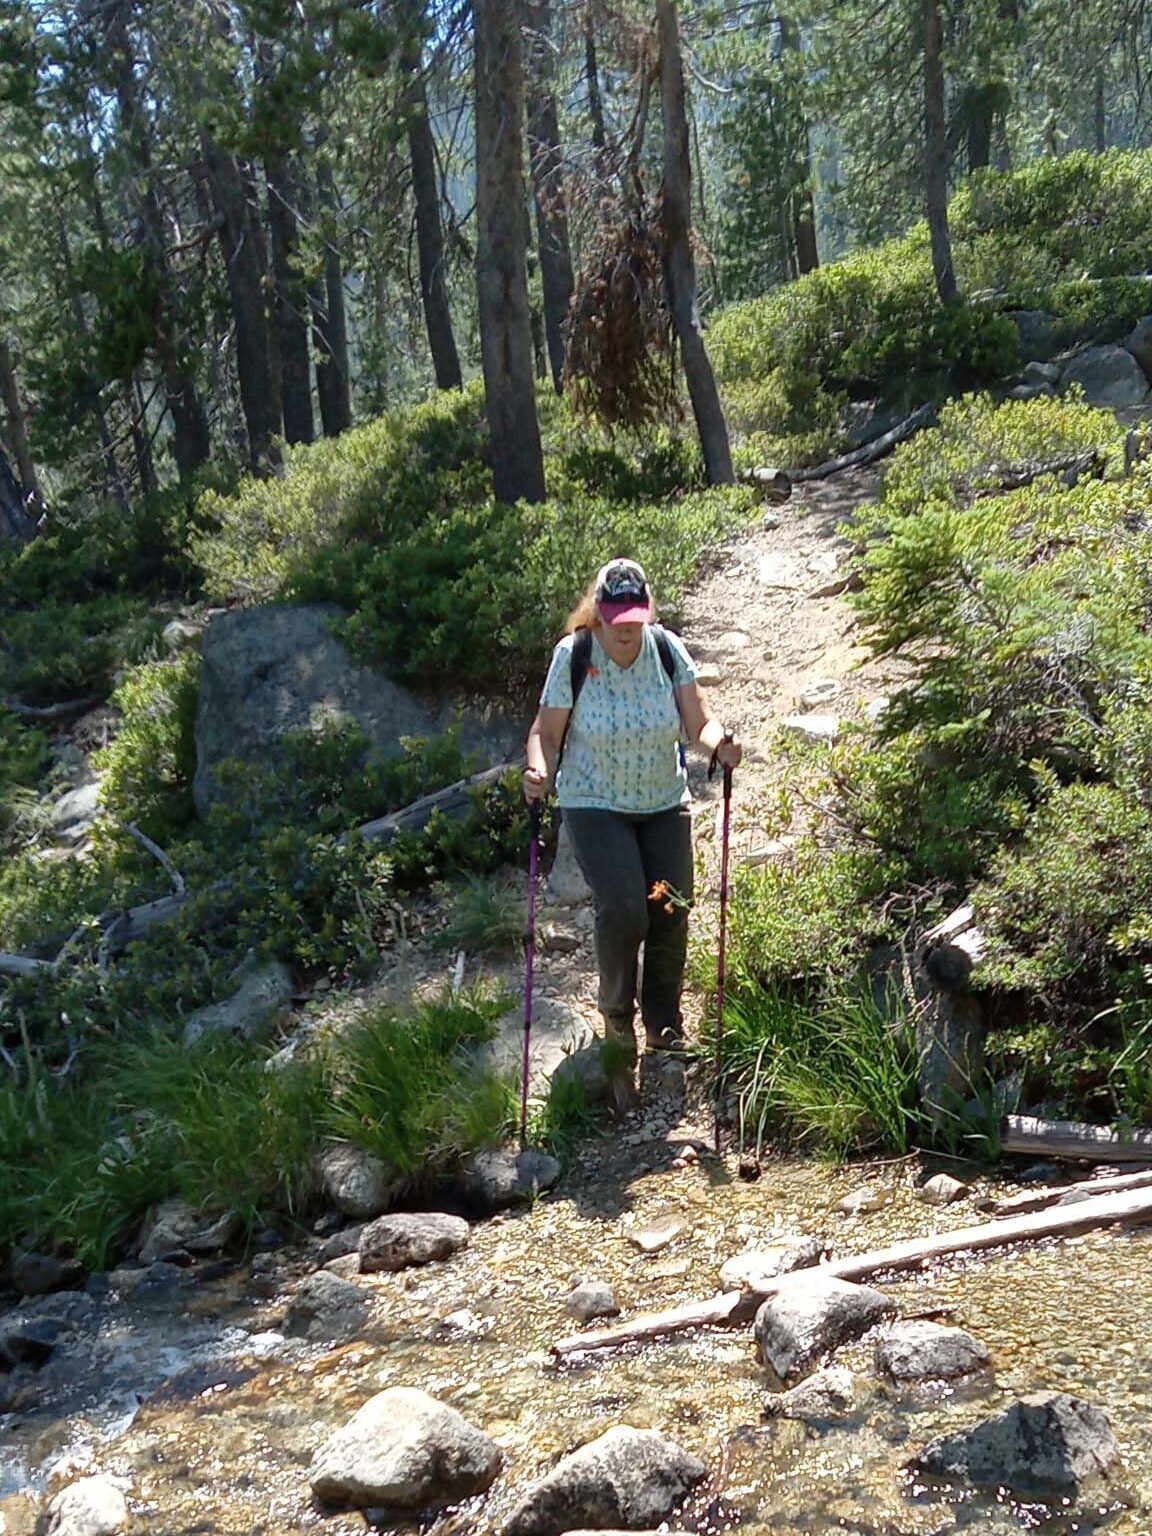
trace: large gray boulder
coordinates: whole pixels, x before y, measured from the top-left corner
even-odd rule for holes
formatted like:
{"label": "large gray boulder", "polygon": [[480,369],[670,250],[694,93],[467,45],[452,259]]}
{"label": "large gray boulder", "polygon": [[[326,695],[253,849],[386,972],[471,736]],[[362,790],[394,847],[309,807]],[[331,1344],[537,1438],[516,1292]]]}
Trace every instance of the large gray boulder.
{"label": "large gray boulder", "polygon": [[1055,354],[1059,345],[1054,314],[1041,310],[1018,310],[1007,312],[1007,317],[1015,323],[1018,336],[1020,361],[1024,363],[1033,362],[1048,362]]}
{"label": "large gray boulder", "polygon": [[[401,737],[439,735],[457,719],[451,703],[428,705],[379,673],[355,660],[333,632],[333,622],[340,614],[334,605],[268,605],[216,615],[205,632],[196,728],[197,767],[192,791],[200,816],[228,794],[218,781],[217,768],[227,758],[262,766],[274,762],[278,745],[287,733],[316,732],[338,725],[359,726],[373,749],[387,757],[401,754]],[[502,760],[512,749],[516,736],[510,723],[473,718],[462,722],[461,739],[466,748],[478,750],[490,763]]]}
{"label": "large gray boulder", "polygon": [[468,1244],[470,1231],[467,1221],[453,1214],[430,1213],[398,1213],[382,1217],[364,1227],[359,1244],[361,1272],[395,1271],[448,1258]]}
{"label": "large gray boulder", "polygon": [[225,1248],[239,1233],[242,1221],[234,1212],[210,1217],[180,1199],[161,1203],[147,1222],[138,1253],[139,1264],[146,1266],[173,1253],[209,1254]]}
{"label": "large gray boulder", "polygon": [[799,1279],[765,1301],[756,1314],[755,1335],[762,1359],[782,1382],[803,1376],[830,1351],[860,1336],[876,1324],[896,1315],[896,1304],[876,1289],[843,1281],[816,1270],[800,1284]]}
{"label": "large gray boulder", "polygon": [[490,1213],[519,1204],[528,1203],[557,1184],[561,1174],[561,1166],[555,1158],[541,1150],[528,1148],[518,1152],[504,1149],[486,1149],[473,1154],[464,1165],[461,1177],[462,1191],[471,1204],[482,1213]]}
{"label": "large gray boulder", "polygon": [[361,1287],[326,1270],[320,1270],[308,1276],[297,1286],[286,1313],[284,1331],[286,1335],[333,1342],[345,1340],[357,1336],[369,1321],[372,1309],[371,1299]]}
{"label": "large gray boulder", "polygon": [[953,1379],[980,1369],[989,1363],[989,1352],[981,1342],[965,1330],[935,1323],[929,1320],[910,1320],[895,1324],[888,1333],[878,1340],[875,1353],[877,1369],[898,1381]]}
{"label": "large gray boulder", "polygon": [[1079,384],[1089,405],[1117,409],[1142,406],[1150,397],[1149,381],[1140,364],[1129,350],[1122,346],[1098,346],[1084,349],[1070,361],[1061,376],[1061,388],[1066,390],[1073,384]]}
{"label": "large gray boulder", "polygon": [[1125,341],[1125,347],[1136,359],[1148,380],[1152,383],[1152,315],[1146,315],[1139,321]]}
{"label": "large gray boulder", "polygon": [[558,1536],[577,1527],[639,1529],[651,1529],[663,1522],[691,1489],[707,1475],[704,1463],[655,1431],[617,1426],[562,1460],[514,1511],[504,1528],[504,1536]]}
{"label": "large gray boulder", "polygon": [[107,1477],[97,1475],[83,1478],[65,1488],[52,1499],[48,1508],[47,1536],[114,1536],[126,1527],[128,1520],[127,1503],[122,1489]]}
{"label": "large gray boulder", "polygon": [[503,1460],[499,1446],[458,1412],[418,1389],[390,1388],[370,1398],[347,1424],[333,1434],[318,1452],[309,1471],[311,1486],[317,1498],[329,1506],[394,1510],[419,1510],[457,1501],[486,1490],[496,1478]]}
{"label": "large gray boulder", "polygon": [[1026,1396],[1007,1410],[980,1423],[970,1430],[945,1436],[931,1443],[907,1464],[915,1471],[946,1479],[958,1478],[981,1487],[1005,1487],[1021,1494],[1075,1494],[1083,1480],[1106,1470],[1120,1453],[1105,1413],[1086,1401],[1065,1394],[1048,1392]]}

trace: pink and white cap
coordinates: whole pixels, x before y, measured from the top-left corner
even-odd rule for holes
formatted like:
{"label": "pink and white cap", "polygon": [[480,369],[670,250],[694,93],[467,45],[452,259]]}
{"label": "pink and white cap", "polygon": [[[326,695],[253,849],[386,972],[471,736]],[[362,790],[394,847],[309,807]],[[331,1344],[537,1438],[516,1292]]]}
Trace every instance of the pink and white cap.
{"label": "pink and white cap", "polygon": [[617,558],[604,565],[597,575],[595,593],[598,610],[603,621],[610,625],[629,623],[646,623],[652,620],[653,608],[649,586],[643,569],[634,561],[624,558]]}

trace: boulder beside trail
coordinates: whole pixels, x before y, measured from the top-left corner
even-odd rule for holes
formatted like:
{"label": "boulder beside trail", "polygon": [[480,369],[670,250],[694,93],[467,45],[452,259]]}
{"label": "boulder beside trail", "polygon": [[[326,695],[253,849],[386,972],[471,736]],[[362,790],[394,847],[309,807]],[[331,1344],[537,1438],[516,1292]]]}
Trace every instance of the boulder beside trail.
{"label": "boulder beside trail", "polygon": [[496,1478],[504,1456],[494,1440],[466,1420],[458,1411],[417,1389],[399,1387],[384,1390],[368,1400],[345,1426],[335,1432],[318,1452],[308,1475],[315,1496],[328,1506],[409,1511],[441,1506],[486,1490]]}
{"label": "boulder beside trail", "polygon": [[187,1018],[184,1028],[184,1044],[189,1047],[207,1035],[220,1034],[249,1039],[258,1037],[290,1002],[294,990],[291,974],[282,962],[275,960],[265,964],[243,966],[236,974],[237,990],[229,997],[196,1010]]}
{"label": "boulder beside trail", "polygon": [[805,1375],[821,1358],[839,1346],[864,1334],[870,1327],[897,1314],[896,1304],[877,1290],[813,1271],[803,1284],[790,1285],[764,1302],[755,1316],[755,1336],[762,1359],[782,1382]]}
{"label": "boulder beside trail", "polygon": [[381,1216],[394,1204],[403,1188],[402,1178],[381,1160],[362,1148],[339,1142],[325,1148],[318,1159],[318,1172],[323,1193],[339,1213],[354,1220],[362,1220]]}
{"label": "boulder beside trail", "polygon": [[1006,1487],[1017,1493],[1044,1495],[1074,1495],[1084,1480],[1107,1470],[1120,1453],[1106,1415],[1093,1404],[1066,1394],[1045,1391],[1025,1397],[1004,1412],[987,1419],[969,1430],[941,1437],[924,1448],[907,1465],[916,1472],[948,1479],[958,1478],[981,1487]]}
{"label": "boulder beside trail", "polygon": [[504,1536],[558,1536],[579,1527],[601,1530],[617,1527],[632,1530],[657,1527],[696,1484],[707,1475],[704,1463],[655,1431],[618,1425],[562,1460],[519,1505],[504,1526]]}
{"label": "boulder beside trail", "polygon": [[1081,386],[1088,404],[1116,409],[1140,406],[1146,403],[1150,395],[1149,380],[1133,353],[1124,346],[1099,346],[1086,348],[1071,359],[1061,376],[1061,388],[1066,389],[1075,383]]}
{"label": "boulder beside trail", "polygon": [[487,1149],[476,1153],[465,1163],[461,1179],[462,1190],[469,1203],[482,1213],[490,1213],[518,1204],[527,1203],[553,1187],[560,1178],[561,1166],[555,1158],[539,1150],[530,1148],[519,1152],[500,1149]]}
{"label": "boulder beside trail", "polygon": [[128,1511],[125,1496],[119,1485],[107,1477],[96,1475],[83,1478],[65,1488],[52,1499],[48,1508],[47,1536],[116,1536],[128,1523]]}
{"label": "boulder beside trail", "polygon": [[448,1258],[468,1244],[470,1231],[467,1221],[454,1215],[432,1212],[388,1214],[366,1225],[360,1235],[359,1251],[361,1272],[395,1271]]}

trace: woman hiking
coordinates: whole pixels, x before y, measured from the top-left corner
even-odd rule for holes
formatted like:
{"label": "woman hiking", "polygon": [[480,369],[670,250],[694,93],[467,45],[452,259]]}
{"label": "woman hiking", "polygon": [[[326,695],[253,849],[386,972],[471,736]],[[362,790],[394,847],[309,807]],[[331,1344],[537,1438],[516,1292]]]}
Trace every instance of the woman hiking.
{"label": "woman hiking", "polygon": [[739,765],[742,747],[709,712],[697,683],[694,662],[680,639],[656,624],[652,595],[645,573],[635,561],[618,557],[603,567],[567,621],[565,635],[555,648],[526,747],[525,794],[530,801],[544,798],[553,783],[574,854],[594,897],[600,1009],[606,1039],[619,1042],[630,1062],[637,1054],[634,1027],[641,949],[643,961],[638,1000],[648,1049],[675,1050],[684,1046],[681,1005],[694,867],[688,782],[681,741],[696,742],[729,768]]}

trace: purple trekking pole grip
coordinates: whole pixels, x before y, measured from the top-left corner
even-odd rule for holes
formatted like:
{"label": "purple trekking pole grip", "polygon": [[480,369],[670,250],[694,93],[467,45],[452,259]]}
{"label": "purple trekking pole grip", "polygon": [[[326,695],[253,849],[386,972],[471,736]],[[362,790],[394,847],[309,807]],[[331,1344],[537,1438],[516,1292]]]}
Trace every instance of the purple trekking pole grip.
{"label": "purple trekking pole grip", "polygon": [[526,1145],[529,1079],[530,1041],[532,1019],[537,891],[539,874],[539,854],[541,819],[541,806],[539,801],[531,801],[530,808],[531,838],[530,842],[528,907],[527,926],[525,936],[525,985],[520,1127],[520,1143],[522,1150]]}

